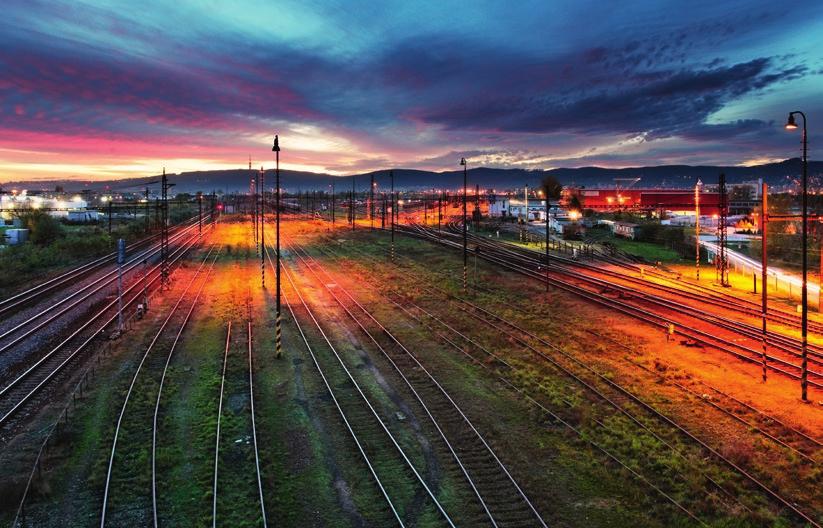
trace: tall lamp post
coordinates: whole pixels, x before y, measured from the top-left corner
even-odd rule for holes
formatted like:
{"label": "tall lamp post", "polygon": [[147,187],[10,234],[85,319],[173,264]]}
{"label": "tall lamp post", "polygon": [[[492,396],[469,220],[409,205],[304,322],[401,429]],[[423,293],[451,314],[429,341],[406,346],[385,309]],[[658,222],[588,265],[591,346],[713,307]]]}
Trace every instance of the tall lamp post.
{"label": "tall lamp post", "polygon": [[545,213],[546,228],[545,231],[545,249],[546,271],[546,292],[549,293],[549,274],[550,254],[549,250],[550,234],[550,223],[549,212],[550,208],[548,188],[544,190],[546,208]]}
{"label": "tall lamp post", "polygon": [[462,216],[463,224],[462,228],[463,230],[463,290],[464,294],[467,293],[467,163],[465,158],[461,158],[460,163],[463,168],[464,177],[463,186]]}
{"label": "tall lamp post", "polygon": [[395,224],[396,206],[397,202],[394,187],[394,175],[393,171],[394,170],[390,171],[391,187],[391,192],[390,196],[392,204],[391,207],[391,241],[390,258],[392,262],[394,261],[395,251]]}
{"label": "tall lamp post", "polygon": [[802,212],[801,216],[802,222],[802,282],[801,305],[801,389],[803,402],[808,402],[807,391],[808,380],[807,363],[807,341],[808,319],[807,262],[808,208],[807,191],[808,184],[807,165],[807,122],[805,114],[800,111],[791,111],[789,115],[785,126],[786,130],[794,130],[798,128],[795,118],[796,114],[803,118],[802,139]]}
{"label": "tall lamp post", "polygon": [[698,282],[700,279],[700,188],[702,183],[699,178],[695,186],[695,198],[694,196],[695,204],[695,254],[696,276]]}
{"label": "tall lamp post", "polygon": [[276,260],[277,262],[275,271],[276,291],[276,308],[275,331],[275,357],[280,358],[282,354],[281,331],[281,270],[280,247],[280,186],[279,163],[279,156],[280,150],[278,137],[276,134],[272,150],[275,154],[276,158],[275,205],[276,231]]}

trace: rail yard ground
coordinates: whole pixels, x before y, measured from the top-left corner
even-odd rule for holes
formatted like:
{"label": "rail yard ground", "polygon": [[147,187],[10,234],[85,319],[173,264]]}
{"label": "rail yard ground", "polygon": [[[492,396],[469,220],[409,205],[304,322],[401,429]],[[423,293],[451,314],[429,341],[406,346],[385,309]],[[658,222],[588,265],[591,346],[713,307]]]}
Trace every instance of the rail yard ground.
{"label": "rail yard ground", "polygon": [[[47,401],[2,430],[2,523],[23,526],[96,526],[104,513],[107,526],[207,526],[327,526],[802,526],[823,524],[823,447],[823,392],[811,388],[812,404],[799,403],[797,380],[773,371],[763,384],[760,365],[678,335],[670,339],[663,328],[563,289],[470,255],[468,292],[462,289],[462,254],[408,230],[395,236],[394,260],[388,231],[289,217],[282,224],[283,356],[275,358],[274,224],[268,224],[262,256],[248,217],[228,215],[215,225],[175,268],[169,288],[153,295],[150,313],[86,362],[96,366],[49,445],[38,469],[32,470],[39,446],[63,408],[82,368],[62,379]],[[32,475],[31,486],[20,510],[21,495]],[[627,280],[613,279],[615,289]]]}

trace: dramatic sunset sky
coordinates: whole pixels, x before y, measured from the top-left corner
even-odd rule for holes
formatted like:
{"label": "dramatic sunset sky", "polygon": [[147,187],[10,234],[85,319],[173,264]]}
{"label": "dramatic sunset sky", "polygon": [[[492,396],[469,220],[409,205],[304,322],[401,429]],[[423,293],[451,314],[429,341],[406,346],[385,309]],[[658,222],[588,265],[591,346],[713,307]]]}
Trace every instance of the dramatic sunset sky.
{"label": "dramatic sunset sky", "polygon": [[461,155],[476,165],[531,168],[665,164],[749,164],[799,155],[799,135],[781,130],[788,110],[801,109],[810,116],[812,153],[823,141],[823,88],[823,2],[817,1],[535,1],[266,1],[127,1],[3,0],[0,11],[0,181],[72,177],[87,179],[156,174],[164,165],[172,172],[243,166],[250,154],[255,165],[271,165],[270,143],[275,131],[281,135],[283,167],[343,174],[395,166],[441,170],[454,168]]}

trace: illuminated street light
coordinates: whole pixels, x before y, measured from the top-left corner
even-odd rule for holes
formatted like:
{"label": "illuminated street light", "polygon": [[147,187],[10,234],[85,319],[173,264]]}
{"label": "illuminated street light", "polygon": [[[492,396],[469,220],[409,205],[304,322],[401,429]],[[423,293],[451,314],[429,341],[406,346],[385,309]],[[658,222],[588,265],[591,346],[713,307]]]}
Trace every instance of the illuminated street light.
{"label": "illuminated street light", "polygon": [[802,273],[801,308],[801,389],[803,402],[808,402],[807,393],[808,378],[807,365],[807,341],[808,319],[807,257],[808,229],[807,225],[808,217],[808,203],[807,151],[808,147],[807,140],[807,125],[805,113],[799,111],[793,111],[789,113],[787,122],[785,126],[787,130],[796,130],[798,126],[795,120],[795,115],[800,115],[803,119],[802,140],[802,212],[801,216],[802,228]]}

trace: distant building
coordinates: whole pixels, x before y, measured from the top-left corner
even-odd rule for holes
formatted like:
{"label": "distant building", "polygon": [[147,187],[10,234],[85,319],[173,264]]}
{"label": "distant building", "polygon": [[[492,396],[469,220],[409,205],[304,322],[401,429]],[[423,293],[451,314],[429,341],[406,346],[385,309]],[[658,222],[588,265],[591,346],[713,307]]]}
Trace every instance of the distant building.
{"label": "distant building", "polygon": [[[494,202],[490,203],[489,208],[489,213],[490,217],[503,217],[526,218],[530,221],[545,221],[546,215],[546,200],[538,198],[529,198],[528,203],[522,198],[518,198],[507,196],[498,196]],[[557,204],[553,203],[550,206],[550,212],[555,213],[559,210]]]}
{"label": "distant building", "polygon": [[[665,210],[675,213],[693,213],[695,208],[695,194],[693,189],[599,189],[569,188],[564,190],[564,198],[567,203],[575,195],[585,209],[590,209],[600,211],[617,211],[622,210],[645,211]],[[719,192],[707,192],[700,192],[700,202],[701,214],[711,215],[719,213]]]}

